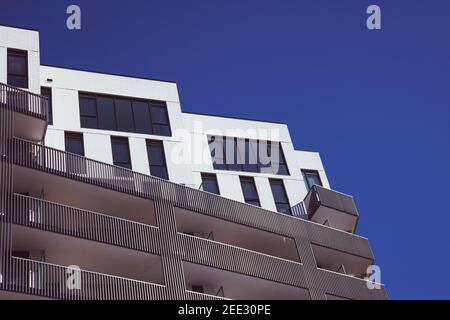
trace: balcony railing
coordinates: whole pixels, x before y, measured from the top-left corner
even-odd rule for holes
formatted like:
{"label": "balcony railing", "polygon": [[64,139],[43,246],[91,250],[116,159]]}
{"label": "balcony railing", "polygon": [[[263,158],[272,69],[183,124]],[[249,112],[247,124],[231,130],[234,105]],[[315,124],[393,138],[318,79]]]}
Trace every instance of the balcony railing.
{"label": "balcony railing", "polygon": [[56,299],[73,300],[137,300],[160,299],[165,298],[165,287],[160,285],[134,280],[97,273],[83,270],[77,271],[73,271],[66,267],[14,257],[12,257],[10,269],[4,279],[4,286],[7,291],[12,291],[24,294],[39,296]]}
{"label": "balcony railing", "polygon": [[145,198],[154,193],[152,189],[165,180],[154,177],[148,176],[120,167],[89,159],[84,157],[59,150],[18,138],[14,138],[12,142],[13,148],[13,162],[18,165],[39,170],[91,184]]}
{"label": "balcony railing", "polygon": [[[165,180],[87,158],[14,137],[11,141],[11,160],[14,164],[93,185],[151,200],[161,199],[172,203],[177,207],[212,216],[234,222],[289,236],[282,228],[283,223],[274,223],[274,219],[284,220],[290,217],[230,199],[184,186]],[[349,245],[354,244],[357,237],[346,233],[338,234],[333,230],[329,230],[313,225],[309,227],[315,230],[313,235],[317,235],[318,244],[322,243],[321,239],[328,239],[326,245],[342,250],[356,251],[363,256],[373,257],[371,250],[368,246],[367,239],[360,239],[360,246]],[[341,242],[333,241],[337,236]]]}
{"label": "balcony railing", "polygon": [[29,92],[6,84],[0,83],[0,107],[4,107],[10,110],[20,113],[32,116],[44,120],[48,120],[48,100],[46,97]]}
{"label": "balcony railing", "polygon": [[352,196],[314,185],[304,199],[304,205],[306,209],[307,216],[309,220],[330,226],[342,230],[350,232],[354,232],[358,219],[358,212]]}
{"label": "balcony railing", "polygon": [[15,224],[70,236],[128,248],[146,252],[155,252],[158,233],[156,231],[156,227],[115,217],[75,208],[17,194],[14,194],[12,208],[13,212],[11,222]]}

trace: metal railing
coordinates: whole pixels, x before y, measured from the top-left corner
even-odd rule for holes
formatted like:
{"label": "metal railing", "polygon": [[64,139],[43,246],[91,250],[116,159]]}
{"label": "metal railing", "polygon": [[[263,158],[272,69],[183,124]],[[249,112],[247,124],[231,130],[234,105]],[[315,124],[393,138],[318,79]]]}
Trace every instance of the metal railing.
{"label": "metal railing", "polygon": [[358,212],[356,206],[352,197],[348,195],[318,186],[314,185],[311,189],[307,195],[304,200],[304,204],[306,208],[307,214],[309,219],[313,218],[312,217],[320,206],[323,206],[346,213],[358,217]]}
{"label": "metal railing", "polygon": [[12,148],[13,152],[12,157],[15,164],[39,170],[91,184],[141,197],[146,198],[153,194],[160,183],[166,181],[161,179],[134,172],[128,169],[108,164],[42,145],[18,138],[12,139]]}
{"label": "metal railing", "polygon": [[72,269],[62,266],[15,257],[12,257],[10,267],[5,278],[4,278],[6,290],[29,295],[33,295],[56,299],[73,300],[137,300],[160,299],[165,298],[166,291],[165,286],[88,271],[82,270],[76,271]]}
{"label": "metal railing", "polygon": [[158,235],[156,227],[120,218],[75,208],[18,194],[14,194],[13,199],[11,222],[15,224],[70,236],[128,248],[146,252],[155,252]]}
{"label": "metal railing", "polygon": [[[162,200],[180,208],[221,218],[229,221],[246,225],[291,237],[291,232],[286,233],[282,221],[286,220],[286,226],[298,223],[307,223],[307,227],[311,230],[311,236],[321,243],[321,239],[329,239],[325,243],[332,242],[332,247],[352,253],[356,250],[359,255],[373,257],[367,241],[351,234],[317,225],[305,220],[285,215],[278,214],[272,211],[250,205],[237,201],[199,190],[180,185],[163,179],[139,173],[123,168],[101,162],[14,137],[11,141],[11,149],[12,153],[10,159],[14,164],[93,185],[151,200]],[[341,239],[340,243],[332,240],[337,238]],[[303,221],[288,221],[292,219]]]}
{"label": "metal railing", "polygon": [[47,120],[49,112],[48,107],[48,98],[43,96],[32,93],[6,84],[0,83],[0,107],[4,107],[10,110],[45,120]]}

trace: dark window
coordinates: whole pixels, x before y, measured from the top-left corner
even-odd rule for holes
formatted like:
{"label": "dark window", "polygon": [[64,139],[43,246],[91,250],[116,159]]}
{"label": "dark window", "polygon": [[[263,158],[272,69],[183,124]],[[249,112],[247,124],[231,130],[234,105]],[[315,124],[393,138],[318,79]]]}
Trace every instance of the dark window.
{"label": "dark window", "polygon": [[304,178],[308,191],[315,185],[322,186],[322,183],[318,171],[310,170],[302,170],[302,171]]}
{"label": "dark window", "polygon": [[152,134],[152,129],[151,120],[150,116],[149,103],[145,101],[135,101],[137,100],[133,101],[133,111],[134,115],[135,129],[137,133],[148,134]]}
{"label": "dark window", "polygon": [[82,157],[71,156],[73,155],[68,155],[66,158],[67,171],[70,173],[76,173],[81,174],[86,173],[86,160],[84,157],[84,149],[83,136],[81,133],[77,133],[65,132],[65,149],[67,152],[75,154]]}
{"label": "dark window", "polygon": [[131,100],[125,99],[115,99],[115,107],[117,123],[117,130],[125,132],[135,132],[134,124],[132,106]]}
{"label": "dark window", "polygon": [[164,179],[168,180],[169,179],[167,170],[163,144],[162,141],[151,140],[147,140],[147,150],[149,163],[150,167],[150,171],[151,175]]}
{"label": "dark window", "polygon": [[98,129],[117,131],[116,124],[114,104],[114,100],[109,97],[97,97],[97,103],[98,125]]}
{"label": "dark window", "polygon": [[203,173],[201,174],[202,182],[202,189],[207,192],[213,193],[219,195],[220,195],[219,187],[218,184],[217,179],[215,174],[209,174]]}
{"label": "dark window", "polygon": [[272,172],[273,174],[282,175],[289,175],[289,172],[287,166],[282,148],[280,143],[272,143],[270,144],[271,150],[271,164]]}
{"label": "dark window", "polygon": [[291,209],[287,196],[284,186],[283,181],[278,179],[269,179],[269,180],[271,187],[272,192],[276,206],[278,212],[291,215]]}
{"label": "dark window", "polygon": [[125,168],[130,169],[131,169],[131,163],[129,147],[128,140],[127,138],[117,137],[111,137],[112,151],[113,155],[113,159],[114,165]]}
{"label": "dark window", "polygon": [[213,162],[213,165],[214,169],[219,170],[226,170],[225,157],[225,143],[223,137],[216,136],[218,137],[208,137],[208,141],[210,149]]}
{"label": "dark window", "polygon": [[84,156],[84,152],[83,135],[80,133],[74,133],[66,132],[65,135],[65,149],[66,151],[80,156]]}
{"label": "dark window", "polygon": [[239,139],[235,138],[235,139],[226,138],[226,154],[225,152],[226,157],[227,169],[231,171],[243,171],[245,162],[245,139]]}
{"label": "dark window", "polygon": [[240,177],[240,182],[244,197],[246,203],[257,206],[261,206],[255,183],[253,178],[251,177]]}
{"label": "dark window", "polygon": [[151,108],[151,117],[153,130],[153,134],[157,135],[166,136],[171,136],[171,132],[169,120],[167,110],[166,104],[162,102],[161,103],[151,102],[150,106]]}
{"label": "dark window", "polygon": [[52,100],[52,89],[47,87],[41,87],[41,95],[47,98],[48,100],[48,123],[49,125],[53,125],[53,119]]}
{"label": "dark window", "polygon": [[81,127],[84,128],[90,128],[97,129],[98,127],[98,119],[97,112],[96,99],[95,97],[85,96],[80,95],[79,97],[80,111],[80,117]]}
{"label": "dark window", "polygon": [[28,55],[27,51],[8,49],[7,54],[7,81],[8,85],[9,85],[21,88],[28,88],[29,84],[28,83]]}
{"label": "dark window", "polygon": [[280,143],[261,141],[246,139],[215,136],[209,136],[208,140],[213,162],[214,169],[219,170],[239,171],[257,173],[266,173],[278,175],[290,175],[281,145]]}
{"label": "dark window", "polygon": [[80,106],[80,111],[81,127],[86,128],[92,128],[115,131],[128,132],[166,136],[171,136],[171,132],[166,103],[162,101],[144,100],[122,97],[101,95],[85,93],[79,94]]}
{"label": "dark window", "polygon": [[245,142],[245,150],[243,151],[245,154],[245,162],[243,167],[243,171],[248,172],[252,172],[256,173],[260,172],[260,169],[258,161],[258,143],[256,140],[252,140],[246,139]]}

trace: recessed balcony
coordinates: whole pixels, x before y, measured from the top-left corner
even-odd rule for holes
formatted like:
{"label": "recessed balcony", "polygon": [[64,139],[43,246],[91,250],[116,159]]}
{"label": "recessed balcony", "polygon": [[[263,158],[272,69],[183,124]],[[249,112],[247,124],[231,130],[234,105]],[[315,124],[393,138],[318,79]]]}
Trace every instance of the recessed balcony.
{"label": "recessed balcony", "polygon": [[[3,279],[2,284],[6,291],[0,291],[0,299],[20,300],[27,299],[40,299],[87,300],[139,300],[160,299],[167,298],[165,287],[161,285],[115,276],[83,270],[78,270],[55,264],[12,256],[10,263],[10,269],[7,275]],[[69,278],[74,275],[74,279]]]}
{"label": "recessed balcony", "polygon": [[358,220],[358,212],[352,196],[314,185],[304,199],[304,203],[306,210],[308,219],[311,221],[337,229],[351,233],[355,232]]}
{"label": "recessed balcony", "polygon": [[301,262],[299,257],[297,248],[294,239],[278,234],[265,231],[240,224],[231,222],[180,208],[175,208],[175,213],[177,228],[178,232],[197,237],[241,248],[276,257],[296,262]]}
{"label": "recessed balcony", "polygon": [[46,131],[48,114],[48,100],[46,97],[39,95],[1,83],[0,84],[0,107],[13,112],[12,116],[13,124],[14,136],[33,141],[39,141],[43,140]]}
{"label": "recessed balcony", "polygon": [[310,300],[310,295],[307,289],[254,277],[197,264],[183,262],[183,267],[187,290],[210,295],[229,299],[244,300]]}
{"label": "recessed balcony", "polygon": [[364,257],[333,249],[319,245],[311,244],[313,252],[318,268],[334,272],[343,274],[357,278],[364,279],[366,275],[368,267],[373,264],[373,259],[369,259]]}
{"label": "recessed balcony", "polygon": [[158,241],[158,229],[153,226],[91,211],[84,210],[44,200],[18,194],[14,194],[10,222],[17,225],[84,239],[100,242],[117,246],[147,252],[157,252],[155,243]]}
{"label": "recessed balcony", "polygon": [[78,266],[82,270],[87,270],[98,273],[155,284],[164,285],[164,279],[161,258],[159,255],[119,247],[92,241],[44,231],[13,224],[11,227],[12,234],[11,243],[13,256],[26,259],[53,264],[65,267],[74,266]]}

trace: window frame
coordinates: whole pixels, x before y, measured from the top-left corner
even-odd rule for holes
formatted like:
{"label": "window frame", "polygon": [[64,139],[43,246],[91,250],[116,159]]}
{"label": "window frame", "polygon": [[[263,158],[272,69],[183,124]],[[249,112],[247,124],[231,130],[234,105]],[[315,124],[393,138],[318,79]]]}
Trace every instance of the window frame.
{"label": "window frame", "polygon": [[[52,88],[50,87],[41,86],[40,91],[42,96],[43,96],[48,98],[48,123],[49,125],[53,125],[53,114],[52,95]],[[45,94],[44,91],[46,91],[50,94]]]}
{"label": "window frame", "polygon": [[318,170],[306,169],[302,169],[301,171],[304,178],[305,183],[308,189],[308,193],[311,190],[314,185],[310,185],[309,181],[307,176],[312,174],[316,175],[318,179],[320,184],[320,185],[318,186],[323,187],[323,183]]}
{"label": "window frame", "polygon": [[[221,194],[219,184],[218,185],[217,175],[213,173],[201,173],[202,186],[202,190],[205,192],[208,192],[214,194],[219,195]],[[204,181],[210,179],[208,180],[213,180],[215,184],[217,189],[217,192],[218,193],[207,190],[204,189]]]}
{"label": "window frame", "polygon": [[[288,215],[292,215],[292,207],[290,203],[289,199],[285,186],[283,179],[271,179],[273,178],[269,179],[269,183],[271,188],[272,193],[276,208],[279,213]],[[274,193],[273,188],[274,185],[281,185],[286,202],[280,202],[276,200],[276,197]],[[289,213],[284,213],[279,211],[278,206],[278,204],[287,205],[288,205],[289,211]]]}
{"label": "window frame", "polygon": [[[254,177],[244,176],[240,176],[239,178],[242,191],[244,198],[245,203],[261,207],[261,203],[258,191],[256,185]],[[254,187],[256,194],[256,198],[246,198],[246,195],[244,189],[244,184],[246,183],[251,184],[253,188]],[[257,202],[257,205],[253,203],[253,202]]]}
{"label": "window frame", "polygon": [[[79,91],[80,126],[81,128],[103,130],[108,131],[152,135],[164,137],[172,137],[172,131],[170,118],[166,101],[139,98],[107,94]],[[99,104],[98,102],[99,98],[108,98],[113,100],[114,129],[100,128],[99,108]],[[131,118],[133,130],[131,131],[120,130],[119,127],[117,110],[116,105],[117,100],[125,100],[130,102],[131,110]],[[146,110],[148,117],[147,121],[149,126],[148,130],[138,130],[135,115],[135,102],[146,103]],[[81,109],[81,98],[93,99],[95,103],[96,116],[82,114]],[[168,123],[159,122],[153,119],[152,112],[154,108],[159,108],[163,110]],[[89,118],[96,118],[96,127],[94,128],[83,126],[81,119],[84,117]],[[167,127],[168,135],[157,133],[155,133],[155,126],[163,126]],[[142,131],[149,131],[147,132],[140,132]]]}
{"label": "window frame", "polygon": [[[97,104],[97,100],[96,97],[92,96],[88,95],[90,94],[85,94],[79,93],[79,103],[80,123],[80,128],[89,129],[99,129],[98,112]],[[94,100],[95,116],[91,115],[86,115],[82,114],[81,107],[81,100],[82,98]],[[95,128],[83,126],[82,121],[81,121],[83,117],[88,118],[95,119],[96,124]]]}
{"label": "window frame", "polygon": [[[130,151],[129,141],[128,137],[111,136],[110,139],[111,139],[111,143],[112,153],[113,163],[115,166],[130,170],[132,170],[131,152]],[[128,154],[129,161],[129,166],[123,166],[123,164],[128,164],[128,163],[124,162],[117,162],[114,158],[114,148],[113,146],[115,142],[126,142]]]}
{"label": "window frame", "polygon": [[[85,156],[84,136],[83,133],[66,131],[65,130],[64,135],[65,151],[73,155],[66,157],[66,168],[67,172],[75,174],[85,174],[87,171],[87,164]],[[67,139],[77,140],[81,141],[81,146],[82,154],[74,153],[67,150]]]}
{"label": "window frame", "polygon": [[[242,172],[257,174],[261,174],[283,176],[290,176],[290,172],[281,142],[277,142],[253,139],[211,135],[207,135],[207,139],[213,166],[215,170]],[[278,145],[279,158],[277,163],[272,161],[268,164],[261,164],[260,150],[265,147],[267,155],[271,158],[272,156],[271,147],[273,143]],[[212,152],[211,145],[213,143],[217,143],[216,139],[221,139],[223,150],[223,159],[218,157]],[[227,164],[227,149],[233,150],[234,154],[233,160],[235,164]],[[277,172],[274,172],[273,167],[274,163],[279,165]],[[252,157],[256,157],[256,163],[251,165],[250,161]],[[280,166],[284,166],[285,169],[284,173],[280,173]],[[244,146],[244,150],[240,150],[240,142]],[[238,159],[244,159],[244,163],[238,163]],[[225,162],[223,164],[217,163],[217,160]],[[232,148],[228,145],[232,143]],[[256,146],[256,150],[252,149]]]}
{"label": "window frame", "polygon": [[[27,50],[23,50],[11,48],[7,48],[7,84],[18,88],[29,89],[29,69],[28,52]],[[9,57],[11,56],[20,57],[25,59],[25,75],[12,73],[10,70]],[[26,86],[18,86],[10,83],[10,76],[26,78]]]}
{"label": "window frame", "polygon": [[[65,151],[80,156],[84,157],[85,155],[84,137],[83,133],[77,132],[65,131],[64,134],[65,147]],[[79,138],[81,137],[80,142],[81,140],[82,151],[82,155],[78,154],[68,151],[67,150],[67,145],[66,143],[68,138],[73,138],[75,137]],[[74,138],[73,140],[75,140]]]}
{"label": "window frame", "polygon": [[[158,178],[166,180],[170,180],[168,170],[164,146],[163,141],[160,140],[148,139],[146,141],[147,154],[149,165],[150,175],[151,175]],[[156,147],[155,146],[160,148],[162,154],[164,165],[156,164],[152,164],[150,159],[149,148],[149,147],[153,147],[152,146]],[[167,178],[163,177],[156,176],[152,174],[152,167],[164,168],[165,172]]]}

